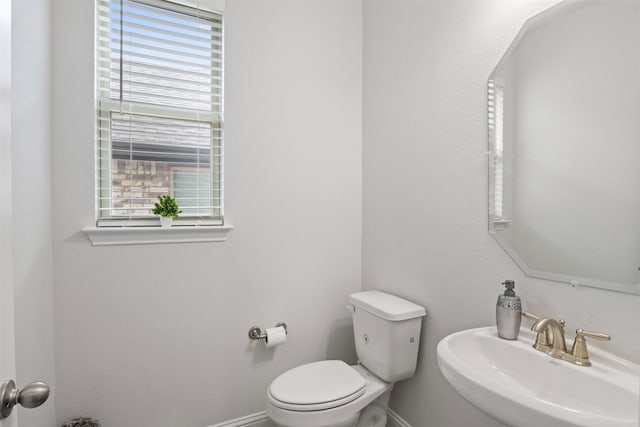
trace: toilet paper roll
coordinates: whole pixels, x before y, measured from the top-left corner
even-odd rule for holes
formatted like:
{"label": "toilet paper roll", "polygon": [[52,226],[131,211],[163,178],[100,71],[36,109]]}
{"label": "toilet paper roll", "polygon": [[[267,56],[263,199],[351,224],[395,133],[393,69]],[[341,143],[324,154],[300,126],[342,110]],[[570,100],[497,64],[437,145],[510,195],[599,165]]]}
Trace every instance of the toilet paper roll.
{"label": "toilet paper roll", "polygon": [[265,342],[265,346],[268,348],[274,347],[285,343],[286,339],[286,329],[280,325],[279,327],[267,328],[265,332],[266,336]]}

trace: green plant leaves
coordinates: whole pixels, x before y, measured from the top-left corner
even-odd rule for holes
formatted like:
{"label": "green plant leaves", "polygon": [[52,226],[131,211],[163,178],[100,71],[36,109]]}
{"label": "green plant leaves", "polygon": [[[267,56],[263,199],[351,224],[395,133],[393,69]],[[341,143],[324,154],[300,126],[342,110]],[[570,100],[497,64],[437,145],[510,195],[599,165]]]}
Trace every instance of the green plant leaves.
{"label": "green plant leaves", "polygon": [[158,196],[159,202],[155,203],[151,213],[162,216],[167,217],[177,218],[180,213],[182,213],[175,199],[168,195]]}

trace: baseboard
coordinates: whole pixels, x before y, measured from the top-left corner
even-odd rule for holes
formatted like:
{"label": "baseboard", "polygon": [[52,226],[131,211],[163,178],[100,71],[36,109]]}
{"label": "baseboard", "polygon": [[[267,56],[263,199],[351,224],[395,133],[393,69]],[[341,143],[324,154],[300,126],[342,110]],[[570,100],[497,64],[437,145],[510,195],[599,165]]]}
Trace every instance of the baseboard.
{"label": "baseboard", "polygon": [[[208,427],[273,427],[274,425],[266,413],[265,411],[223,422]],[[387,409],[387,427],[413,427],[399,416],[396,412],[391,409]]]}
{"label": "baseboard", "polygon": [[387,427],[412,427],[412,426],[399,416],[396,412],[389,408],[387,411]]}
{"label": "baseboard", "polygon": [[273,423],[270,419],[265,411],[257,413],[227,421],[210,426],[208,427],[274,427]]}

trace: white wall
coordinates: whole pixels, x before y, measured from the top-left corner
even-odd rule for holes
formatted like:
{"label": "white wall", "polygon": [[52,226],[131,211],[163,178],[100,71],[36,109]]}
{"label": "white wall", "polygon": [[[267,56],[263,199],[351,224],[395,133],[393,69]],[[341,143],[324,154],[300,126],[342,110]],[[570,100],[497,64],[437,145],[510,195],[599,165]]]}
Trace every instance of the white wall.
{"label": "white wall", "polygon": [[495,324],[495,304],[501,280],[514,278],[526,309],[545,315],[567,319],[567,331],[579,327],[612,333],[611,343],[598,344],[636,362],[640,361],[640,351],[637,338],[640,334],[639,297],[592,289],[574,289],[566,285],[526,278],[487,232],[487,179],[486,80],[526,18],[551,5],[554,1],[478,1],[388,1],[366,0],[364,4],[364,40],[363,213],[363,288],[389,290],[424,305],[427,311],[422,338],[418,371],[415,377],[397,385],[392,395],[391,407],[415,427],[478,427],[499,425],[460,398],[441,376],[436,361],[436,345],[441,338],[454,331]]}
{"label": "white wall", "polygon": [[12,6],[12,113],[13,251],[15,300],[16,356],[17,373],[16,382],[19,388],[33,381],[46,381],[52,388],[53,394],[44,405],[36,409],[24,409],[19,406],[20,425],[39,427],[54,425],[55,415],[54,349],[52,261],[51,152],[50,121],[51,5],[49,0],[13,0]]}
{"label": "white wall", "polygon": [[[13,266],[13,250],[12,237],[13,233],[12,186],[12,135],[11,122],[12,110],[11,101],[12,43],[11,0],[0,0],[0,57],[4,58],[0,63],[0,197],[5,203],[0,204],[0,375],[4,378],[14,378],[16,374],[15,349],[14,295]],[[0,425],[4,427],[17,427],[17,417],[10,418],[0,421]]]}
{"label": "white wall", "polygon": [[[93,248],[80,229],[94,222],[93,125],[93,1],[56,1],[54,5],[54,89],[53,136],[54,254],[57,408],[58,422],[80,415],[97,417],[104,427],[201,427],[263,410],[266,388],[274,376],[298,364],[326,358],[354,359],[350,320],[344,306],[348,294],[361,288],[361,115],[362,3],[347,1],[228,1],[225,9],[226,65],[225,181],[227,221],[236,227],[226,243]],[[252,325],[270,326],[281,320],[290,325],[287,345],[269,351],[248,341],[247,332]]]}
{"label": "white wall", "polygon": [[[354,360],[350,321],[343,309],[347,294],[360,289],[362,267],[362,287],[388,290],[422,304],[428,309],[417,376],[396,386],[391,406],[416,427],[494,426],[498,424],[464,402],[441,377],[435,361],[436,342],[453,331],[494,323],[495,299],[504,278],[514,278],[527,310],[568,319],[568,330],[578,326],[612,333],[614,339],[602,346],[638,362],[638,297],[526,279],[487,233],[486,79],[525,19],[554,1],[365,1],[363,16],[360,2],[229,1],[226,7],[226,205],[229,222],[236,226],[227,243],[105,248],[91,248],[80,228],[93,222],[93,2],[57,0],[54,4],[53,133],[54,258],[57,409],[58,422],[80,414],[99,418],[105,427],[204,426],[262,410],[267,383],[280,372],[303,362],[332,357]],[[270,352],[249,342],[245,333],[254,323],[266,327],[282,319],[289,323],[289,343]]]}

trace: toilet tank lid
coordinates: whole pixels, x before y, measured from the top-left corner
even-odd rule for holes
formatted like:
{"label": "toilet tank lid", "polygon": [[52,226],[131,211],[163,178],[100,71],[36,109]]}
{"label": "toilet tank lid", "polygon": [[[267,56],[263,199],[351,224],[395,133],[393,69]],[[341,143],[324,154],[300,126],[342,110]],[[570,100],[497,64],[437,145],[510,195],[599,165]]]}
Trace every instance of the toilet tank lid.
{"label": "toilet tank lid", "polygon": [[399,297],[383,292],[373,290],[355,293],[350,295],[348,299],[349,303],[381,318],[392,321],[400,321],[425,316],[426,312],[423,307]]}

